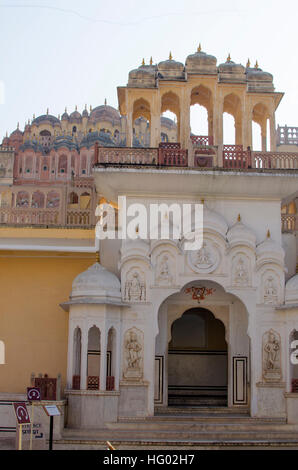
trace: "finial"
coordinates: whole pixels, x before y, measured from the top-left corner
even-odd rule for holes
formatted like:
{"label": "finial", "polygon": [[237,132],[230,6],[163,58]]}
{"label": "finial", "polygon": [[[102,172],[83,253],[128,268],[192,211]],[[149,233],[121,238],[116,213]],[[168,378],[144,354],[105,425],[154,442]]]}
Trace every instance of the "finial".
{"label": "finial", "polygon": [[60,114],[58,114],[58,120],[60,120]]}
{"label": "finial", "polygon": [[270,231],[268,228],[267,233],[267,238],[270,238],[271,234],[270,235]]}
{"label": "finial", "polygon": [[87,104],[85,104],[85,110],[87,110]]}
{"label": "finial", "polygon": [[170,50],[169,56],[169,60],[172,60],[173,58],[171,51]]}
{"label": "finial", "polygon": [[150,65],[152,65],[153,64],[153,60],[151,55],[150,60]]}
{"label": "finial", "polygon": [[77,104],[75,107],[75,111],[77,111]]}
{"label": "finial", "polygon": [[251,63],[250,62],[249,57],[246,65],[246,68],[250,68]]}
{"label": "finial", "polygon": [[47,116],[49,113],[49,108],[47,108]]}
{"label": "finial", "polygon": [[237,221],[240,222],[241,222],[241,216],[242,215],[238,214]]}
{"label": "finial", "polygon": [[35,112],[33,115],[33,121],[35,118]]}
{"label": "finial", "polygon": [[204,198],[201,198],[201,203],[203,206],[205,201]]}
{"label": "finial", "polygon": [[227,62],[230,62],[231,60],[230,52],[227,58]]}
{"label": "finial", "polygon": [[145,61],[143,57],[142,62],[142,66],[145,65]]}
{"label": "finial", "polygon": [[197,52],[201,52],[202,48],[201,50],[201,43],[199,43],[199,45],[197,49]]}
{"label": "finial", "polygon": [[65,107],[65,113],[67,113],[67,107]]}
{"label": "finial", "polygon": [[8,136],[8,131],[6,131],[6,139]]}
{"label": "finial", "polygon": [[139,225],[137,225],[135,229],[135,231],[138,235],[139,231]]}
{"label": "finial", "polygon": [[258,61],[256,61],[255,66],[256,69],[260,68],[259,67]]}
{"label": "finial", "polygon": [[96,263],[100,263],[100,252],[98,251],[96,251]]}
{"label": "finial", "polygon": [[296,265],[296,274],[298,274],[298,262]]}
{"label": "finial", "polygon": [[90,104],[90,113],[92,110],[92,106]]}
{"label": "finial", "polygon": [[104,103],[105,107],[107,104],[107,99],[105,98]]}
{"label": "finial", "polygon": [[17,129],[19,129],[19,121],[17,124]]}

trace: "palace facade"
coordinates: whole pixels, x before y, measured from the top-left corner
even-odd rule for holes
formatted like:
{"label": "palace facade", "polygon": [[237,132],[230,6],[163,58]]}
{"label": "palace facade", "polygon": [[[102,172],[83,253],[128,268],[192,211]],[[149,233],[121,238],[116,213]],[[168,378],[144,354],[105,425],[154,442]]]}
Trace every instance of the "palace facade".
{"label": "palace facade", "polygon": [[[34,384],[42,387],[44,400],[56,400],[66,412],[59,425],[58,438],[65,429],[98,429],[126,420],[145,419],[183,407],[222,408],[258,419],[271,419],[286,425],[298,425],[298,367],[295,353],[298,342],[298,294],[297,253],[298,127],[276,126],[275,112],[284,94],[274,90],[273,76],[256,66],[236,64],[230,57],[222,64],[199,48],[182,63],[170,58],[155,65],[152,61],[129,72],[127,85],[118,87],[119,110],[104,105],[55,117],[47,113],[28,122],[22,132],[19,128],[4,138],[0,147],[0,248],[1,294],[0,337],[3,354],[0,385],[0,399],[8,405]],[[134,239],[95,239],[95,226],[99,219],[98,204],[103,203],[115,210],[118,227],[123,231],[123,221],[118,221],[118,199],[126,196],[127,211],[137,203],[149,210],[151,204],[159,205],[161,216],[174,229],[172,204],[203,204],[203,246],[198,250],[187,250],[184,237],[153,239],[141,235],[136,223]],[[196,103],[207,110],[208,135],[194,135],[190,125],[190,107]],[[233,115],[235,125],[235,143],[223,142],[223,113]],[[252,123],[259,124],[262,150],[254,150]],[[1,432],[8,432],[14,426],[8,413]],[[176,115],[175,121],[162,115],[168,111]]]}

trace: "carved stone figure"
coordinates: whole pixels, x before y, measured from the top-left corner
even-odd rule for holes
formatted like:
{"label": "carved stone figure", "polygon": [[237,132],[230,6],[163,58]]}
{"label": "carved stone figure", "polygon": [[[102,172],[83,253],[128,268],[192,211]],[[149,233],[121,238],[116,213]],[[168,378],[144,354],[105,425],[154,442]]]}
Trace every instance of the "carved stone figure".
{"label": "carved stone figure", "polygon": [[142,378],[143,374],[143,361],[142,354],[143,348],[141,335],[143,334],[134,328],[127,331],[125,335],[124,342],[124,364],[123,377],[126,379],[138,379]]}
{"label": "carved stone figure", "polygon": [[272,329],[263,335],[263,376],[265,381],[273,382],[280,381],[281,377],[281,368],[280,345],[280,338],[279,334],[275,332]]}
{"label": "carved stone figure", "polygon": [[125,285],[125,294],[124,296],[125,300],[132,301],[144,301],[146,296],[145,289],[145,283],[141,278],[140,273],[136,272],[138,271],[133,271],[133,272],[127,275],[127,279]]}
{"label": "carved stone figure", "polygon": [[248,271],[243,258],[241,256],[235,268],[234,275],[234,284],[243,286],[248,284],[249,280]]}
{"label": "carved stone figure", "polygon": [[264,287],[264,303],[270,304],[273,303],[277,302],[277,297],[278,299],[277,292],[277,286],[275,281],[272,275],[270,275],[266,281]]}
{"label": "carved stone figure", "polygon": [[197,252],[196,256],[197,258],[195,264],[198,267],[208,267],[212,266],[213,262],[212,256],[208,248],[207,248],[205,243],[204,243],[201,249]]}
{"label": "carved stone figure", "polygon": [[220,256],[218,251],[216,247],[208,241],[203,243],[202,247],[199,250],[190,252],[189,257],[189,262],[193,270],[197,272],[203,273],[203,272],[207,273],[211,273],[216,269],[218,265],[220,260]]}
{"label": "carved stone figure", "polygon": [[169,261],[169,257],[166,255],[164,255],[161,260],[159,265],[158,268],[157,282],[161,284],[165,284],[168,285],[172,283],[172,279],[173,279],[172,275],[170,273]]}

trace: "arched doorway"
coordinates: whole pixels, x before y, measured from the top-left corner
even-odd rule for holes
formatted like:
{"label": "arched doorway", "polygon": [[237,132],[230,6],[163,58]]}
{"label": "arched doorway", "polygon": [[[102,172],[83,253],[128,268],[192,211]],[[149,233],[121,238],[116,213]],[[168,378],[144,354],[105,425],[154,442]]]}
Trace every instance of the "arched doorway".
{"label": "arched doorway", "polygon": [[211,311],[205,308],[198,307],[186,310],[183,315],[172,323],[171,330],[171,338],[168,348],[168,406],[227,406],[228,362],[228,350],[225,338],[225,326],[221,321],[215,318]]}

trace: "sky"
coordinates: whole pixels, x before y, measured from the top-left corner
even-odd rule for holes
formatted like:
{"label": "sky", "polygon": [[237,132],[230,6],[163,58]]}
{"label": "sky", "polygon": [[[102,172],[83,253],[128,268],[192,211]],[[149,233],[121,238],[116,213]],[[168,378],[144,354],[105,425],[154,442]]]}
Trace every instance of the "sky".
{"label": "sky", "polygon": [[103,104],[106,98],[109,105],[118,108],[117,86],[127,85],[129,71],[139,66],[144,58],[147,64],[152,56],[154,64],[167,59],[171,50],[174,60],[184,62],[189,54],[194,53],[201,42],[203,51],[216,56],[219,64],[225,62],[229,52],[232,60],[245,66],[249,57],[253,66],[257,60],[261,69],[273,74],[276,91],[286,92],[276,113],[276,123],[281,125],[298,126],[298,116],[296,110],[298,99],[298,63],[296,59],[298,2],[291,0],[247,0],[216,0],[153,0],[149,1],[123,0],[106,1],[98,0],[0,0],[0,143],[4,134],[13,132],[19,122],[21,131],[28,119],[48,112],[54,115],[62,114],[66,106],[69,113],[77,107],[81,113],[86,104],[93,107]]}

